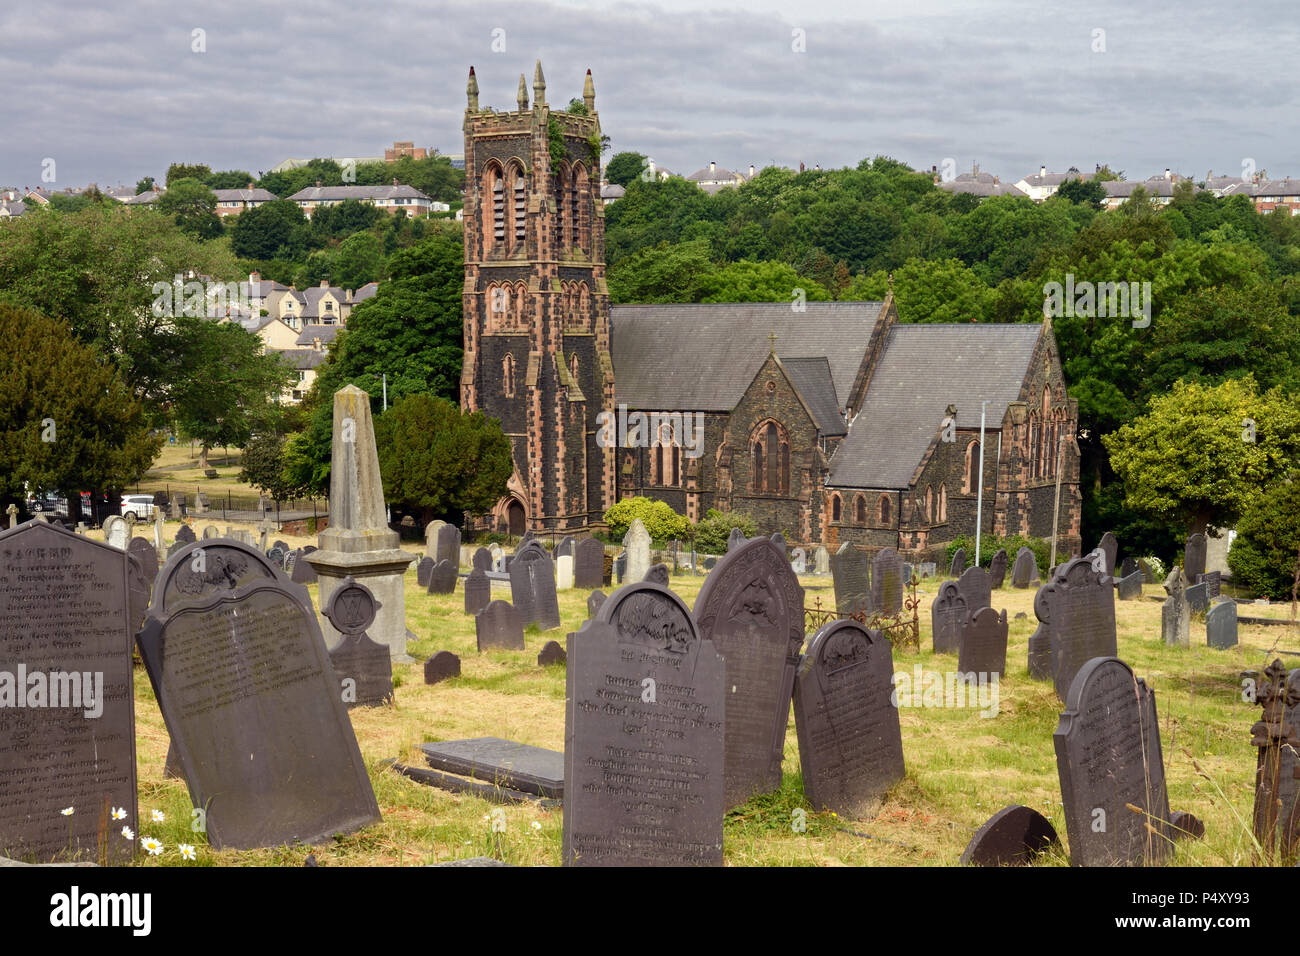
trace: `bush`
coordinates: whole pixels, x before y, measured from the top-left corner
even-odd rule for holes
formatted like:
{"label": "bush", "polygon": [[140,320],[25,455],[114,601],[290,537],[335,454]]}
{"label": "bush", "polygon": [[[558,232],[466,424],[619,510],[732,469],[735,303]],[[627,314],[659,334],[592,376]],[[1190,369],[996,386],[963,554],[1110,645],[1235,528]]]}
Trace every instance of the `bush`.
{"label": "bush", "polygon": [[1237,534],[1229,551],[1227,560],[1234,582],[1256,596],[1274,599],[1290,599],[1295,580],[1298,553],[1300,549],[1300,490],[1296,486],[1297,474],[1270,487],[1249,504],[1236,526]]}
{"label": "bush", "polygon": [[747,538],[757,536],[757,525],[753,518],[741,512],[721,512],[715,509],[709,509],[704,519],[695,525],[695,548],[698,553],[713,554],[725,554],[728,539],[733,528],[739,528]]}
{"label": "bush", "polygon": [[[1018,535],[1007,537],[999,537],[991,535],[980,535],[980,566],[988,569],[994,555],[1000,549],[1005,549],[1008,557],[1008,575],[1020,547],[1028,547],[1034,552],[1040,575],[1045,580],[1049,569],[1050,549],[1050,541]],[[948,544],[945,553],[945,565],[939,569],[941,574],[946,574],[951,565],[952,558],[958,548],[964,547],[967,552],[968,567],[972,564],[975,542],[972,536],[961,535]],[[1058,551],[1058,560],[1064,557]]]}
{"label": "bush", "polygon": [[605,512],[604,518],[609,526],[611,537],[621,541],[634,520],[640,518],[653,541],[663,541],[686,538],[690,530],[690,522],[683,516],[677,514],[667,503],[640,496],[621,499]]}

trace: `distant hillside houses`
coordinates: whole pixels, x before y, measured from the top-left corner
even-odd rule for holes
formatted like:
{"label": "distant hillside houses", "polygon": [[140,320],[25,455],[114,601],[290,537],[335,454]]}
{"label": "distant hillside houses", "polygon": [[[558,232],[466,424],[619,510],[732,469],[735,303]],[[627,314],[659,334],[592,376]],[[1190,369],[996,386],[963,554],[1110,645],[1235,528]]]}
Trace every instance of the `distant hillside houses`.
{"label": "distant hillside houses", "polygon": [[756,175],[755,168],[751,163],[747,174],[743,172],[736,172],[720,167],[716,163],[711,161],[707,166],[686,177],[687,181],[693,182],[708,194],[712,195],[724,188],[741,185]]}
{"label": "distant hillside houses", "polygon": [[251,181],[246,189],[219,189],[213,190],[217,198],[216,212],[219,217],[225,217],[237,215],[246,210],[256,208],[267,202],[276,201],[279,197],[265,189],[256,188]]}
{"label": "distant hillside houses", "polygon": [[395,178],[391,186],[361,186],[357,185],[329,186],[318,185],[302,189],[287,198],[298,204],[309,219],[316,207],[336,205],[346,200],[351,199],[371,204],[391,214],[404,211],[410,217],[426,215],[430,212],[446,212],[450,210],[449,204],[435,201],[430,197],[411,186],[400,184]]}

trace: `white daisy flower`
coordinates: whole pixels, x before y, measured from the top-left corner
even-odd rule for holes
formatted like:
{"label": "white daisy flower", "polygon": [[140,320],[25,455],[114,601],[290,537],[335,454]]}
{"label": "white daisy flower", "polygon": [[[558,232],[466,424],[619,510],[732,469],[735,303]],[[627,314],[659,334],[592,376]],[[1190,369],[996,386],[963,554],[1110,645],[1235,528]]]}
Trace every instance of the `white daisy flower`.
{"label": "white daisy flower", "polygon": [[124,808],[113,808],[111,813],[112,819],[117,820],[124,819],[126,816],[126,812]]}
{"label": "white daisy flower", "polygon": [[165,815],[163,811],[157,809],[151,810],[151,817],[154,822],[163,822],[165,819]]}
{"label": "white daisy flower", "polygon": [[183,859],[192,861],[196,859],[196,853],[194,845],[181,844],[177,847]]}
{"label": "white daisy flower", "polygon": [[160,841],[153,837],[143,837],[140,841],[143,848],[151,855],[160,855],[163,851],[165,847]]}
{"label": "white daisy flower", "polygon": [[134,840],[135,836],[133,830],[128,826],[124,826],[121,831],[122,836],[128,840]]}
{"label": "white daisy flower", "polygon": [[69,816],[73,815],[74,811],[74,807],[70,806],[61,810],[61,814],[65,816]]}

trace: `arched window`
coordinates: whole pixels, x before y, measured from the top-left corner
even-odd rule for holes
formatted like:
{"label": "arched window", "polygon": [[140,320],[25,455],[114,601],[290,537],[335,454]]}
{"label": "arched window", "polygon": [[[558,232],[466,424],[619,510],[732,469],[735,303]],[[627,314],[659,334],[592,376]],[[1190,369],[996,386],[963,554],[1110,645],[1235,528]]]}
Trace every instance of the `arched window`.
{"label": "arched window", "polygon": [[527,318],[526,314],[527,304],[527,288],[525,284],[521,282],[515,286],[513,321],[514,326],[518,328],[523,328],[527,326]]}
{"label": "arched window", "polygon": [[515,243],[522,243],[526,236],[526,182],[522,169],[516,167],[513,173],[513,230]]}
{"label": "arched window", "polygon": [[571,240],[574,246],[585,251],[590,251],[590,191],[588,174],[582,163],[574,166],[572,181],[572,199],[571,203],[572,221]]}
{"label": "arched window", "polygon": [[856,523],[865,524],[867,520],[866,505],[865,498],[859,494],[855,500]]}
{"label": "arched window", "polygon": [[500,249],[504,244],[506,233],[506,204],[504,174],[498,165],[492,163],[485,168],[483,183],[483,216],[484,244],[485,250]]}
{"label": "arched window", "polygon": [[763,492],[764,467],[764,451],[762,441],[755,441],[753,444],[753,464],[752,487],[753,492],[757,494]]}
{"label": "arched window", "polygon": [[947,506],[946,483],[940,486],[938,501],[938,518],[939,522],[947,522]]}
{"label": "arched window", "polygon": [[837,523],[841,521],[841,500],[837,494],[832,497],[832,521]]}
{"label": "arched window", "polygon": [[790,460],[789,441],[784,431],[774,420],[759,424],[751,434],[750,441],[753,452],[754,472],[752,486],[752,493],[789,494],[789,483]]}
{"label": "arched window", "polygon": [[932,486],[927,486],[925,494],[924,518],[927,523],[935,523],[935,501]]}
{"label": "arched window", "polygon": [[980,447],[978,441],[971,441],[968,445],[966,451],[966,486],[962,491],[973,494],[978,492],[979,485],[979,469]]}
{"label": "arched window", "polygon": [[553,191],[555,206],[554,223],[554,250],[557,254],[564,248],[568,213],[568,207],[569,191],[566,187],[568,176],[568,166],[562,165],[558,173],[553,178]]}
{"label": "arched window", "polygon": [[879,500],[878,511],[879,522],[884,526],[889,526],[891,522],[891,504],[888,495],[882,495]]}
{"label": "arched window", "polygon": [[506,398],[513,398],[515,395],[515,360],[512,353],[507,353],[503,360],[503,393]]}
{"label": "arched window", "polygon": [[578,378],[579,362],[578,357],[575,353],[570,356],[570,373],[573,381],[576,385]]}

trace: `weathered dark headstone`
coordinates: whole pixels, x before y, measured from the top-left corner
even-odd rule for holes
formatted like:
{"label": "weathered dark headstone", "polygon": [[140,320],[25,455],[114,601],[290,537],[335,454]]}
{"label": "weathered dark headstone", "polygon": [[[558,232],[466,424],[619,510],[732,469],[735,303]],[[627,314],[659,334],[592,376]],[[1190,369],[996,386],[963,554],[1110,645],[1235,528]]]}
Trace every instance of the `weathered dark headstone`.
{"label": "weathered dark headstone", "polygon": [[739,527],[733,527],[729,535],[727,543],[727,553],[729,553],[747,540]]}
{"label": "weathered dark headstone", "polygon": [[948,580],[940,584],[938,593],[932,603],[931,611],[933,652],[938,653],[958,653],[960,645],[961,624],[968,617],[968,607],[966,599],[955,581]]}
{"label": "weathered dark headstone", "polygon": [[1119,600],[1133,600],[1142,598],[1143,576],[1139,570],[1120,578],[1116,582],[1116,595]]}
{"label": "weathered dark headstone", "polygon": [[975,834],[964,852],[960,861],[962,865],[989,866],[1019,866],[1032,864],[1035,858],[1054,846],[1059,846],[1059,837],[1049,821],[1041,814],[1027,806],[1013,805],[1001,810],[987,821]]}
{"label": "weathered dark headstone", "polygon": [[953,553],[949,574],[950,577],[957,577],[964,571],[967,561],[967,556],[965,548],[960,547]]}
{"label": "weathered dark headstone", "polygon": [[1025,589],[1039,579],[1035,555],[1032,550],[1027,547],[1021,547],[1017,553],[1012,570],[1012,587]]}
{"label": "weathered dark headstone", "polygon": [[1190,582],[1196,582],[1205,573],[1207,556],[1207,542],[1205,534],[1197,532],[1187,538],[1185,546],[1183,569],[1186,579]]}
{"label": "weathered dark headstone", "polygon": [[453,570],[458,570],[460,553],[461,537],[461,530],[454,525],[444,524],[437,529],[435,544],[435,563],[439,561],[448,561],[452,566]]}
{"label": "weathered dark headstone", "polygon": [[1121,563],[1120,578],[1127,577],[1139,571],[1138,563],[1135,558],[1128,556]]}
{"label": "weathered dark headstone", "polygon": [[957,581],[958,586],[967,602],[968,614],[972,615],[981,608],[991,607],[991,594],[992,588],[989,572],[980,567],[973,566],[963,571]]}
{"label": "weathered dark headstone", "polygon": [[[641,582],[617,590],[602,606],[596,618],[568,637],[562,858],[565,865],[721,865],[724,801],[724,662],[709,640],[700,637],[689,609],[672,591]],[[768,539],[759,541],[772,555],[778,551]]]}
{"label": "weathered dark headstone", "polygon": [[1053,735],[1072,865],[1102,866],[1160,864],[1170,851],[1166,833],[1169,810],[1154,694],[1123,661],[1111,656],[1091,659],[1077,672],[1066,697],[1066,708]]}
{"label": "weathered dark headstone", "polygon": [[1207,599],[1212,602],[1221,594],[1221,582],[1222,576],[1221,571],[1209,571],[1202,575],[1199,583],[1204,584]]}
{"label": "weathered dark headstone", "polygon": [[378,608],[378,603],[369,589],[349,576],[330,594],[322,613],[341,635],[340,641],[329,650],[330,661],[339,684],[340,698],[347,708],[390,705],[393,701],[393,687],[390,651],[388,647],[372,640],[365,631],[374,621]]}
{"label": "weathered dark headstone", "polygon": [[787,549],[787,544],[783,534],[780,532],[775,532],[769,537],[784,553]]}
{"label": "weathered dark headstone", "polygon": [[670,576],[669,571],[666,565],[662,563],[657,563],[650,566],[643,579],[647,582],[657,584],[664,587],[668,587]]}
{"label": "weathered dark headstone", "polygon": [[128,552],[136,556],[141,563],[143,574],[151,586],[157,575],[159,565],[157,552],[147,539],[133,536],[127,547]]}
{"label": "weathered dark headstone", "polygon": [[1217,649],[1229,648],[1238,645],[1237,605],[1235,601],[1229,599],[1220,601],[1212,605],[1206,614],[1207,645]]}
{"label": "weathered dark headstone", "polygon": [[457,571],[457,560],[452,560],[443,559],[436,562],[430,570],[427,588],[427,594],[454,594],[458,578]]}
{"label": "weathered dark headstone", "polygon": [[308,553],[310,549],[302,549],[299,553],[299,559],[295,560],[291,573],[291,578],[294,583],[307,584],[316,582],[317,574],[314,567],[307,560],[300,560]]}
{"label": "weathered dark headstone", "polygon": [[596,538],[584,538],[575,544],[574,583],[576,588],[587,589],[601,588],[603,582],[604,560],[604,545]]}
{"label": "weathered dark headstone", "polygon": [[464,586],[464,609],[466,614],[475,615],[491,602],[491,582],[484,570],[477,568],[467,576]]}
{"label": "weathered dark headstone", "polygon": [[183,524],[178,530],[174,540],[177,545],[193,543],[196,539],[194,531],[189,525]]}
{"label": "weathered dark headstone", "polygon": [[1008,556],[1005,548],[1000,548],[993,556],[989,569],[991,590],[996,590],[1002,588],[1008,567]]}
{"label": "weathered dark headstone", "polygon": [[1185,594],[1190,612],[1194,614],[1202,614],[1207,611],[1209,604],[1205,582],[1187,586]]}
{"label": "weathered dark headstone", "polygon": [[1006,673],[1006,656],[1009,625],[1005,608],[1000,613],[989,606],[977,610],[961,623],[960,630],[958,671],[963,674],[1002,675]]}
{"label": "weathered dark headstone", "polygon": [[876,612],[885,615],[896,615],[902,610],[905,579],[903,571],[903,563],[897,551],[891,548],[884,548],[876,554],[872,561],[871,584],[872,601]]}
{"label": "weathered dark headstone", "polygon": [[169,559],[160,576],[147,621],[137,640],[194,804],[206,809],[207,835],[212,847],[238,849],[327,840],[380,820],[378,808],[306,588],[287,581],[254,548],[225,540],[205,546],[191,545]]}
{"label": "weathered dark headstone", "polygon": [[837,613],[842,616],[863,612],[871,613],[873,607],[869,563],[865,553],[846,541],[830,559]]}
{"label": "weathered dark headstone", "polygon": [[1145,559],[1139,559],[1137,563],[1138,570],[1142,572],[1144,584],[1156,584],[1156,579],[1153,570]]}
{"label": "weathered dark headstone", "polygon": [[613,559],[613,564],[612,571],[614,583],[620,586],[625,583],[625,579],[627,575],[628,558],[626,552],[621,552]]}
{"label": "weathered dark headstone", "polygon": [[556,558],[565,555],[575,556],[576,540],[573,536],[566,536],[556,547],[554,554]]}
{"label": "weathered dark headstone", "polygon": [[1074,559],[1060,566],[1044,592],[1051,609],[1051,639],[1053,680],[1060,700],[1065,701],[1075,675],[1089,660],[1101,657],[1114,657],[1117,653],[1114,589],[1108,576],[1099,571],[1095,563],[1086,557]]}
{"label": "weathered dark headstone", "polygon": [[1105,556],[1105,574],[1112,577],[1115,573],[1118,544],[1115,535],[1108,530],[1101,538],[1098,547]]}
{"label": "weathered dark headstone", "polygon": [[516,608],[504,600],[495,600],[475,616],[477,647],[480,652],[492,648],[515,650],[525,649],[522,620]]}
{"label": "weathered dark headstone", "polygon": [[452,678],[461,676],[461,665],[460,658],[455,654],[449,651],[444,650],[436,653],[425,662],[424,669],[424,684],[434,684]]}
{"label": "weathered dark headstone", "polygon": [[107,863],[129,863],[134,845],[108,828],[110,808],[125,808],[133,821],[138,818],[132,669],[133,605],[128,553],[68,531],[59,524],[30,521],[0,533],[0,856],[40,863],[70,859],[101,861],[99,846],[103,840]]}
{"label": "weathered dark headstone", "polygon": [[516,609],[524,626],[536,622],[542,630],[559,628],[560,622],[554,567],[549,555],[539,544],[524,548],[517,552],[509,570],[513,605]]}
{"label": "weathered dark headstone", "polygon": [[566,653],[564,649],[557,641],[551,640],[546,643],[539,652],[537,660],[538,666],[549,666],[555,664],[565,664],[566,660]]}
{"label": "weathered dark headstone", "polygon": [[1190,608],[1187,598],[1187,581],[1181,570],[1175,566],[1170,572],[1164,583],[1164,587],[1168,596],[1162,607],[1162,637],[1165,644],[1190,647]]}
{"label": "weathered dark headstone", "polygon": [[594,619],[599,611],[600,608],[607,598],[605,594],[600,590],[596,590],[590,594],[587,601],[588,617]]}
{"label": "weathered dark headstone", "polygon": [[1171,811],[1168,831],[1171,838],[1175,840],[1184,839],[1203,839],[1205,832],[1205,824],[1197,817],[1188,811]]}
{"label": "weathered dark headstone", "polygon": [[428,589],[430,578],[435,562],[433,558],[426,556],[419,560],[416,567],[417,586],[423,589]]}
{"label": "weathered dark headstone", "polygon": [[472,560],[473,569],[487,571],[492,570],[492,556],[490,551],[484,547],[480,547],[475,550]]}
{"label": "weathered dark headstone", "polygon": [[794,691],[794,707],[804,790],[814,809],[831,811],[857,820],[874,814],[884,793],[905,774],[898,708],[890,701],[893,693],[893,667],[891,645],[880,631],[868,630],[852,619],[826,623],[814,636],[800,665]]}
{"label": "weathered dark headstone", "polygon": [[784,551],[768,538],[757,537],[728,552],[706,579],[694,604],[700,636],[710,641],[726,663],[726,807],[746,802],[752,795],[780,788],[781,767],[795,674],[804,637],[804,591],[789,565]]}
{"label": "weathered dark headstone", "polygon": [[1030,677],[1037,679],[1050,679],[1052,675],[1052,646],[1051,607],[1049,601],[1048,585],[1043,585],[1036,591],[1033,608],[1039,624],[1033,635],[1028,639],[1028,672]]}

